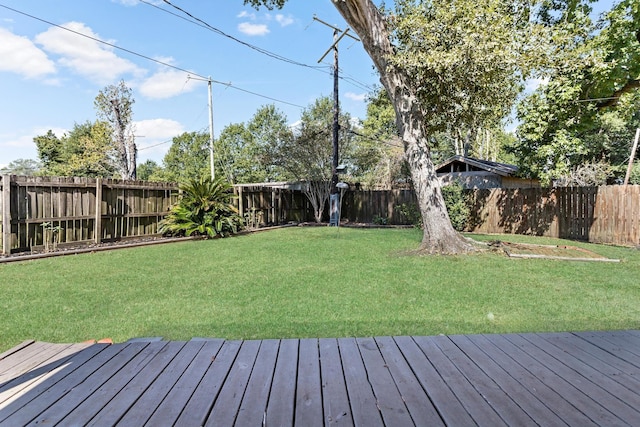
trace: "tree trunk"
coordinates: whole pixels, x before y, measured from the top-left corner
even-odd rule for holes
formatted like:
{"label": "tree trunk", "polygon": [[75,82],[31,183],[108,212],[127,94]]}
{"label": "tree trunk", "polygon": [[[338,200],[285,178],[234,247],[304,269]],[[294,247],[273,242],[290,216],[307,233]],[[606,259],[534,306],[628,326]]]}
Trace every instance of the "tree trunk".
{"label": "tree trunk", "polygon": [[364,47],[373,61],[380,74],[382,83],[390,97],[396,113],[396,123],[405,148],[405,155],[411,171],[412,179],[423,221],[424,232],[420,250],[427,253],[450,254],[469,252],[475,249],[467,240],[453,229],[443,199],[439,181],[431,157],[424,125],[425,114],[416,96],[415,88],[411,87],[410,81],[402,70],[392,66],[386,59],[394,53],[385,19],[371,0],[333,0],[334,5],[348,24],[360,37]]}

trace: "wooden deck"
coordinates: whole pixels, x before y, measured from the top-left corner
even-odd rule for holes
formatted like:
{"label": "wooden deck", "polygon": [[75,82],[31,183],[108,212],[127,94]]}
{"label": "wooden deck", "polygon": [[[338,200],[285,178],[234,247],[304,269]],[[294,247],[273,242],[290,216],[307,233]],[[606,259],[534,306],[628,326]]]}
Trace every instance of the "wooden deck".
{"label": "wooden deck", "polygon": [[459,426],[598,425],[603,426],[640,425],[640,331],[606,332],[452,336],[233,341],[211,340],[130,342],[118,344],[77,344],[71,345],[27,342],[0,355],[0,426],[46,425],[201,426],[288,426],[355,425],[366,426]]}

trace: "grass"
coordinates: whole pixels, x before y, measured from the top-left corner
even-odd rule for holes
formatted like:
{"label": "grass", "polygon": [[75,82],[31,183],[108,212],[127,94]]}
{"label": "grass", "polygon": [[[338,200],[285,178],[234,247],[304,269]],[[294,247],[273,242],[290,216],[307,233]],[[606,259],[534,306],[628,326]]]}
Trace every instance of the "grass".
{"label": "grass", "polygon": [[[195,337],[215,337],[231,339],[492,333],[640,328],[640,250],[519,236],[500,236],[501,240],[546,244],[580,245],[608,257],[623,259],[621,263],[608,263],[513,259],[494,253],[449,257],[408,256],[406,252],[416,247],[422,235],[419,230],[323,228],[288,228],[227,239],[196,241],[46,259],[0,265],[0,352],[28,338],[53,342],[74,342],[109,337],[117,341],[143,336],[159,336],[173,340]],[[492,240],[496,236],[472,236],[479,240]]]}

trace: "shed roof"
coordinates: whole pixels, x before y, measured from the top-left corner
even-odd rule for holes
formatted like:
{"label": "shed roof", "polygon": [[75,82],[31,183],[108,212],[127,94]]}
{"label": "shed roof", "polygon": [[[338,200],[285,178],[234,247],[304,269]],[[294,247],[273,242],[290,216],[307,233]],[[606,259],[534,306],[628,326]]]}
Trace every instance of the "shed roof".
{"label": "shed roof", "polygon": [[501,176],[512,176],[516,174],[518,170],[518,166],[514,165],[483,160],[457,155],[452,157],[451,157],[442,163],[436,166],[436,172],[439,173],[462,172],[485,171],[491,172]]}

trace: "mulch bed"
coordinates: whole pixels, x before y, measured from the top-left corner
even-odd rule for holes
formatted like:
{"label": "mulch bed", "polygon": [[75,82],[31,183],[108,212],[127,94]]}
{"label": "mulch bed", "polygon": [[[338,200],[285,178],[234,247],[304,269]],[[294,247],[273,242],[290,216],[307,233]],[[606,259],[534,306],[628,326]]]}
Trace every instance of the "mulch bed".
{"label": "mulch bed", "polygon": [[50,248],[47,252],[42,245],[35,247],[30,251],[13,253],[8,255],[0,255],[0,263],[44,258],[58,256],[97,252],[102,251],[160,244],[197,239],[198,237],[177,237],[149,236],[145,236],[137,238],[130,238],[114,241],[110,241],[98,243],[73,243],[61,245],[54,249]]}

